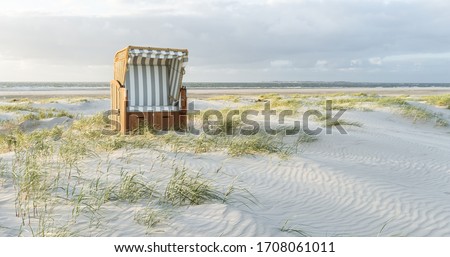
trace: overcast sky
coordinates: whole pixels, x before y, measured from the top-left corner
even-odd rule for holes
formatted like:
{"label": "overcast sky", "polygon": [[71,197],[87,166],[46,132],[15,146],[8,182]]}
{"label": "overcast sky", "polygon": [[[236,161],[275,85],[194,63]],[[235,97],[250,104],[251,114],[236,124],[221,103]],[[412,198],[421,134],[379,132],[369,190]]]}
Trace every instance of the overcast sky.
{"label": "overcast sky", "polygon": [[62,0],[24,1],[0,0],[0,81],[108,81],[112,79],[114,53],[125,46],[130,45],[188,48],[190,57],[185,81],[209,81],[216,82],[249,81],[357,81],[380,82],[450,82],[450,0],[369,0],[365,1],[349,0],[215,0],[211,1],[183,0],[166,1],[114,0]]}

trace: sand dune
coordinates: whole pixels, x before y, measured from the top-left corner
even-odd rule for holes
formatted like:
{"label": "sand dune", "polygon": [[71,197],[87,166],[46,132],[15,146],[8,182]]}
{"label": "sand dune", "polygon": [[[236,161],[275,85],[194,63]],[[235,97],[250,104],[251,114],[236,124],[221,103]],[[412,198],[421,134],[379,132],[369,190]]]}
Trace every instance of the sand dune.
{"label": "sand dune", "polygon": [[[223,152],[216,152],[197,154],[171,151],[167,149],[122,149],[83,160],[83,168],[89,172],[82,175],[85,180],[97,174],[112,180],[116,179],[123,168],[127,171],[140,171],[152,181],[158,182],[156,188],[163,194],[164,186],[173,174],[173,166],[180,163],[191,170],[197,171],[210,181],[220,192],[226,192],[230,187],[234,190],[225,201],[216,200],[195,206],[172,207],[163,205],[158,207],[165,219],[149,231],[134,221],[138,206],[119,202],[106,203],[99,212],[99,225],[92,226],[92,218],[81,216],[73,226],[78,235],[95,236],[300,236],[450,236],[450,131],[448,127],[436,127],[429,123],[411,121],[386,108],[379,108],[372,112],[350,111],[345,113],[344,118],[363,123],[361,127],[347,126],[348,135],[340,134],[335,131],[332,135],[321,134],[318,141],[301,145],[298,152],[285,159],[275,155],[251,155],[232,157]],[[15,216],[15,189],[6,178],[0,185],[0,236],[17,236],[19,231],[21,220]],[[68,212],[55,207],[58,219],[64,220]],[[5,162],[13,160],[13,153],[4,153],[0,157]],[[450,110],[440,109],[443,118],[450,121]],[[199,101],[199,106],[208,107],[208,101]],[[217,102],[211,102],[211,106],[224,106]],[[29,236],[32,232],[24,230],[23,235]],[[61,105],[57,107],[69,109],[74,107]],[[104,108],[108,108],[107,101],[103,101]]]}

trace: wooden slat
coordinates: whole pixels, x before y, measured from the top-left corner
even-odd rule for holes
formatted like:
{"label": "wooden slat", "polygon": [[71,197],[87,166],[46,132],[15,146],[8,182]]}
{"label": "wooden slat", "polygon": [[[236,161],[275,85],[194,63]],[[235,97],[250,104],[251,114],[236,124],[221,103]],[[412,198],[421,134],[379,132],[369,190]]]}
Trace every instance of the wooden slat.
{"label": "wooden slat", "polygon": [[120,121],[120,115],[118,111],[120,110],[120,103],[119,105],[120,99],[119,91],[121,87],[121,86],[119,82],[115,80],[114,80],[110,82],[111,100],[111,110],[112,124],[111,124],[116,130],[120,130],[120,125],[119,127]]}
{"label": "wooden slat", "polygon": [[126,89],[122,87],[119,91],[120,118],[121,130],[122,134],[124,134],[128,132],[128,116],[127,112],[128,102],[127,93]]}
{"label": "wooden slat", "polygon": [[128,53],[128,47],[117,52],[114,59],[114,79],[118,81],[123,85],[125,84],[125,75],[127,67]]}

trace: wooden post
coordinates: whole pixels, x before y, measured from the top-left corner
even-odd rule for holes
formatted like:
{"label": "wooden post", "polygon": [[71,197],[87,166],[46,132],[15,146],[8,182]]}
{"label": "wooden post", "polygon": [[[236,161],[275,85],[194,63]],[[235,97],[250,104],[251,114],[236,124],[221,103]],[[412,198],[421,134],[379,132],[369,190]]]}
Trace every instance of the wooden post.
{"label": "wooden post", "polygon": [[178,124],[175,126],[177,130],[180,130],[185,131],[187,128],[187,108],[188,110],[187,101],[187,90],[185,86],[182,86],[180,90],[181,90],[180,94],[181,96],[181,109],[177,118],[176,119]]}
{"label": "wooden post", "polygon": [[127,111],[128,103],[127,90],[124,88],[120,88],[119,100],[120,108],[120,118],[121,132],[122,134],[126,134],[128,131],[128,115]]}

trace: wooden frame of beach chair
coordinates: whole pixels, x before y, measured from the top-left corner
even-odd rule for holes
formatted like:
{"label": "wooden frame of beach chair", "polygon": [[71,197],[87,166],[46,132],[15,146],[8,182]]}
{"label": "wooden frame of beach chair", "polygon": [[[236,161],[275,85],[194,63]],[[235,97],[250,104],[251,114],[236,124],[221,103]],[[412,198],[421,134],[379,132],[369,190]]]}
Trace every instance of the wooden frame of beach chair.
{"label": "wooden frame of beach chair", "polygon": [[182,80],[184,73],[184,67],[188,60],[188,49],[180,49],[147,47],[129,46],[115,53],[114,64],[114,80],[110,82],[111,90],[111,106],[112,126],[123,134],[135,131],[142,126],[148,126],[154,130],[185,130],[187,127],[187,95],[186,88],[182,86]]}

